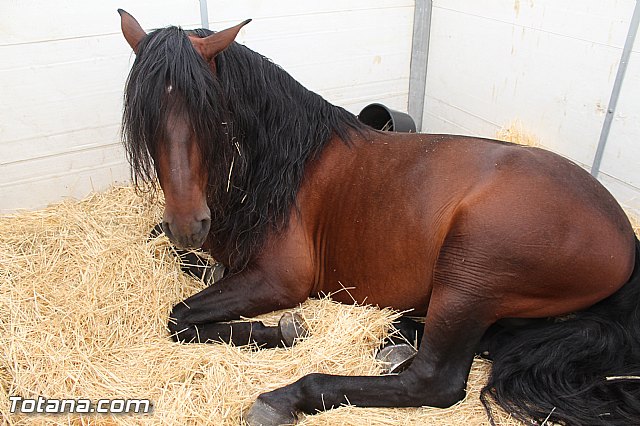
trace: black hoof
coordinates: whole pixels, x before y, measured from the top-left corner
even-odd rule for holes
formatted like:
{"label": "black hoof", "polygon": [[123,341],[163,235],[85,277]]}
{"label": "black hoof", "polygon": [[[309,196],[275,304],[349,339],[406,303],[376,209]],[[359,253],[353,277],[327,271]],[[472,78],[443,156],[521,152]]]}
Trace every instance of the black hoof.
{"label": "black hoof", "polygon": [[283,343],[288,347],[292,347],[296,339],[304,338],[309,335],[309,330],[301,315],[294,313],[288,312],[282,315],[278,325],[282,338]]}
{"label": "black hoof", "polygon": [[274,408],[259,399],[252,405],[247,415],[243,418],[248,426],[275,426],[295,424],[296,418],[291,414],[286,414],[280,413]]}
{"label": "black hoof", "polygon": [[405,343],[390,345],[380,349],[376,355],[376,360],[383,363],[383,374],[392,374],[399,373],[409,366],[417,354],[417,350],[410,345]]}

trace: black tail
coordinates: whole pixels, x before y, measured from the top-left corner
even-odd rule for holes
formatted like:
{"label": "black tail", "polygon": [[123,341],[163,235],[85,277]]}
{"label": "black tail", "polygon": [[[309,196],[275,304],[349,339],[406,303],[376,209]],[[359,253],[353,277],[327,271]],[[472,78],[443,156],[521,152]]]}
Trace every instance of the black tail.
{"label": "black tail", "polygon": [[493,353],[493,367],[489,381],[482,391],[481,399],[493,425],[490,405],[492,399],[510,414],[528,423],[534,421],[541,425],[545,420],[570,425],[640,425],[640,241],[636,240],[636,254],[634,271],[629,281],[616,293],[585,311],[576,314],[567,319],[552,321],[523,330],[506,340],[498,352]]}

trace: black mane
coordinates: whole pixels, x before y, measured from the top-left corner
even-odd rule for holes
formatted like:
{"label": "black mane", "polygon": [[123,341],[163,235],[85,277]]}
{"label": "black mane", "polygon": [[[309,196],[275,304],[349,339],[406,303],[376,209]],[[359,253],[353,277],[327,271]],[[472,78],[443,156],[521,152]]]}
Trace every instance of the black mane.
{"label": "black mane", "polygon": [[[141,43],[124,92],[123,137],[135,185],[156,180],[153,159],[162,134],[168,106],[174,101],[187,113],[195,130],[209,175],[208,203],[212,214],[210,240],[215,252],[228,257],[231,269],[236,271],[244,268],[259,249],[268,232],[278,232],[286,225],[308,161],[313,160],[335,134],[348,144],[350,130],[364,132],[368,127],[359,122],[355,116],[343,109],[332,105],[318,95],[306,89],[283,70],[266,58],[235,42],[216,58],[217,75],[213,75],[204,60],[198,55],[188,39],[187,33],[203,37],[213,33],[207,30],[187,32],[175,26],[153,31]],[[167,96],[167,86],[177,92],[182,96]]]}

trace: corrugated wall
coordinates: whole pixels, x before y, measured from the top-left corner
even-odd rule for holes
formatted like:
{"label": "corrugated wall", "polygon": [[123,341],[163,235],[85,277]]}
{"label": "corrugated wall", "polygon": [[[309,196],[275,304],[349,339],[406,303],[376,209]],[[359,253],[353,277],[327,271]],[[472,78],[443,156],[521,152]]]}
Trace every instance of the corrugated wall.
{"label": "corrugated wall", "polygon": [[[81,197],[93,190],[101,190],[115,182],[129,180],[128,167],[120,144],[119,131],[123,86],[133,57],[119,30],[118,7],[130,11],[147,30],[175,23],[189,29],[201,26],[199,0],[142,0],[100,1],[65,0],[50,2],[28,1],[0,1],[0,199],[0,214],[23,208],[39,208],[68,196]],[[406,109],[413,19],[413,0],[384,0],[375,3],[361,0],[330,0],[312,3],[289,0],[275,2],[253,1],[234,2],[208,0],[210,29],[221,29],[248,18],[255,20],[240,33],[238,41],[271,58],[309,88],[356,113],[366,104],[377,100],[397,109]]]}

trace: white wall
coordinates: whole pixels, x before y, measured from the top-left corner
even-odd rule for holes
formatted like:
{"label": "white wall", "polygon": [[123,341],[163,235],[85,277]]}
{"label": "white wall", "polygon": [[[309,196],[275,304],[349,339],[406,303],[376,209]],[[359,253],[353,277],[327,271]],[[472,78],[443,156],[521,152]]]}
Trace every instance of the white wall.
{"label": "white wall", "polygon": [[637,33],[634,46],[631,54],[621,92],[601,166],[601,173],[599,177],[612,191],[622,203],[634,211],[637,217],[640,217],[640,33]]}
{"label": "white wall", "polygon": [[[498,0],[478,2],[459,0],[434,0],[423,124],[423,131],[467,134],[494,137],[497,130],[517,120],[530,132],[538,136],[544,146],[569,158],[588,168],[592,164],[635,2],[631,0]],[[627,208],[640,212],[640,42],[636,42],[623,87],[599,177]]]}
{"label": "white wall", "polygon": [[242,2],[209,0],[210,27],[222,29],[248,18],[254,19],[239,37],[240,42],[272,59],[309,88],[355,113],[371,102],[383,102],[392,108],[406,110],[413,21],[413,0],[383,0],[374,2],[363,0],[308,2],[291,1],[269,2],[256,0]]}
{"label": "white wall", "polygon": [[[114,182],[128,180],[129,174],[119,137],[123,86],[133,57],[120,32],[118,7],[130,11],[147,30],[175,23],[189,29],[201,26],[199,0],[108,0],[4,1],[0,2],[0,151],[0,214],[23,208],[39,208],[68,196],[81,197],[93,190],[101,190]],[[270,2],[251,0],[239,2],[208,0],[210,29],[222,29],[250,17],[255,20],[241,31],[238,41],[271,58],[311,89],[356,113],[366,104],[378,100],[396,109],[406,109],[413,15],[413,0],[385,0],[374,3],[362,0],[328,0],[316,3],[287,0]]]}

